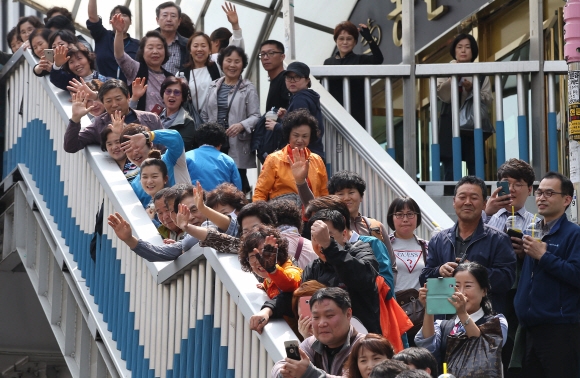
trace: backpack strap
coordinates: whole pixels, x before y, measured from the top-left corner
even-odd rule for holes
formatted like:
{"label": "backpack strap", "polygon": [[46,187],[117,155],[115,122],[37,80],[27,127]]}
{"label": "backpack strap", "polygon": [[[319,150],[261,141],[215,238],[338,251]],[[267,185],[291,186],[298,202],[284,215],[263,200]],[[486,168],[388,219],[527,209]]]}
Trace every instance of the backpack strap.
{"label": "backpack strap", "polygon": [[368,218],[363,216],[360,218],[362,218],[369,232],[370,236],[372,236],[380,240],[386,245],[386,243],[381,231],[380,222],[377,220],[372,218]]}
{"label": "backpack strap", "polygon": [[304,238],[301,236],[299,239],[295,255],[294,257],[296,261],[298,261],[300,257],[303,247],[304,242]]}

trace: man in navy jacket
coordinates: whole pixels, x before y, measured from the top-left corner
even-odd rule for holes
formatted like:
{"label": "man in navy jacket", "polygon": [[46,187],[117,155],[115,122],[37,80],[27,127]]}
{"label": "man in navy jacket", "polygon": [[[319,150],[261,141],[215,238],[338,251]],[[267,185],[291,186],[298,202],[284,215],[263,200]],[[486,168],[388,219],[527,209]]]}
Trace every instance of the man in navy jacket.
{"label": "man in navy jacket", "polygon": [[427,278],[452,277],[455,269],[459,263],[466,261],[477,262],[487,268],[491,287],[490,299],[494,310],[500,314],[504,310],[507,292],[512,286],[515,280],[516,258],[510,239],[506,234],[492,227],[485,225],[482,219],[482,210],[486,207],[487,189],[484,181],[474,176],[466,176],[459,181],[455,188],[453,203],[458,219],[457,223],[452,227],[434,236],[429,243],[429,252],[425,267],[421,273],[420,280],[421,285],[425,284]]}
{"label": "man in navy jacket", "polygon": [[545,218],[538,224],[544,235],[540,243],[529,236],[524,236],[524,249],[525,255],[520,280],[514,303],[517,315],[526,337],[526,352],[523,363],[522,377],[579,377],[580,371],[580,227],[568,221],[565,211],[571,203],[574,189],[572,182],[559,173],[549,172],[544,177],[535,193],[538,213]]}

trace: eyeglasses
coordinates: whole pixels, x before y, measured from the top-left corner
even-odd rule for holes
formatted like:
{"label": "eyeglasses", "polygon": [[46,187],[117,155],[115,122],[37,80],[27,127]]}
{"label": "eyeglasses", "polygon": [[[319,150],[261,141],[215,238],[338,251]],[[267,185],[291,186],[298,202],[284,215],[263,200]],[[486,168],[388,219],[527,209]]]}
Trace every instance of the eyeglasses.
{"label": "eyeglasses", "polygon": [[305,77],[297,76],[286,76],[285,79],[287,82],[291,82],[294,83],[299,81]]}
{"label": "eyeglasses", "polygon": [[[509,184],[509,188],[513,189],[517,191],[523,188],[528,186],[527,184],[519,183],[516,182],[514,183]],[[506,181],[501,181],[504,182],[508,182]]]}
{"label": "eyeglasses", "polygon": [[535,192],[535,196],[538,198],[542,198],[542,194],[545,198],[549,198],[554,194],[558,194],[562,195],[567,196],[567,194],[560,192],[556,192],[552,190],[548,190],[544,191],[544,190],[537,189]]}
{"label": "eyeglasses", "polygon": [[[264,250],[266,246],[264,246],[264,247],[259,253],[265,261],[274,258],[274,261],[276,261],[278,252],[278,247],[274,248],[273,246],[270,246],[269,251]],[[256,264],[256,262],[259,262],[258,257],[258,253],[252,255],[249,255],[247,258],[248,263],[252,265]]]}
{"label": "eyeglasses", "polygon": [[258,54],[258,58],[261,59],[266,58],[264,57],[272,58],[277,54],[284,54],[281,52],[276,51],[273,51],[269,52],[263,52]]}
{"label": "eyeglasses", "polygon": [[180,96],[182,92],[179,90],[175,89],[173,90],[168,88],[168,89],[165,90],[164,93],[169,96],[173,95],[176,96]]}
{"label": "eyeglasses", "polygon": [[404,213],[398,212],[391,215],[398,219],[402,219],[405,217],[408,219],[414,219],[416,215],[416,213],[414,212]]}

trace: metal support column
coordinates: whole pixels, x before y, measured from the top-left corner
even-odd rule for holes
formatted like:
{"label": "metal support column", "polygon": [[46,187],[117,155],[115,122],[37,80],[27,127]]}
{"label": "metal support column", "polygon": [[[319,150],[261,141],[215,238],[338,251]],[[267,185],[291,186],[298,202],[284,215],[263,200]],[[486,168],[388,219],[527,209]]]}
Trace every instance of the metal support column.
{"label": "metal support column", "polygon": [[503,88],[502,77],[498,73],[495,77],[495,93],[496,115],[496,138],[497,150],[496,155],[498,168],[504,163],[506,159],[505,146],[505,128],[503,114]]}
{"label": "metal support column", "polygon": [[283,0],[283,4],[282,8],[284,21],[284,44],[285,48],[286,56],[290,61],[294,61],[296,59],[295,50],[295,35],[294,12],[294,0]]}
{"label": "metal support column", "polygon": [[414,1],[403,1],[402,18],[402,50],[403,64],[407,64],[411,66],[409,77],[403,78],[403,111],[405,116],[403,120],[403,146],[405,153],[404,165],[403,166],[408,175],[415,179],[417,176],[417,146],[416,103],[415,55],[414,9]]}
{"label": "metal support column", "polygon": [[[532,151],[528,158],[535,172],[538,177],[547,170],[547,143],[548,137],[545,125],[546,116],[545,111],[545,97],[544,56],[543,21],[543,0],[529,0],[530,26],[530,60],[537,60],[539,63],[539,71],[531,74],[531,93],[532,93],[530,114],[531,118],[531,139]],[[529,128],[526,124],[526,132]]]}
{"label": "metal support column", "polygon": [[431,147],[431,181],[440,181],[441,177],[440,170],[440,163],[441,165],[440,156],[439,132],[437,105],[437,79],[435,76],[431,76],[429,89],[430,93],[430,110],[431,132],[431,138],[432,142]]}

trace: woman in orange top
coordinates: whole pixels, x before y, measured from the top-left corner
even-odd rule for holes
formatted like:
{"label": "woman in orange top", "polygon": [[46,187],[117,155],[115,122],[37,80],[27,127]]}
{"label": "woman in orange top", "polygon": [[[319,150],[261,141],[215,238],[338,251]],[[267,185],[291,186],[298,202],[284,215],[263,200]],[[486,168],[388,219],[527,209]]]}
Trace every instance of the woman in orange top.
{"label": "woman in orange top", "polygon": [[292,173],[290,164],[294,161],[293,155],[299,153],[306,157],[309,166],[308,175],[305,180],[315,197],[328,195],[327,183],[328,178],[324,162],[320,156],[310,151],[307,147],[311,138],[316,138],[318,133],[317,119],[305,109],[299,109],[285,115],[282,129],[284,138],[289,143],[284,148],[267,156],[257,182],[253,198],[254,201],[264,200],[265,201],[277,198],[291,199],[300,204],[298,193],[297,184],[304,184],[296,182]]}
{"label": "woman in orange top", "polygon": [[277,229],[269,226],[259,225],[251,232],[245,235],[242,241],[238,256],[243,271],[252,272],[256,275],[264,279],[263,283],[259,283],[257,286],[265,291],[270,299],[275,297],[282,292],[293,292],[300,286],[302,270],[298,267],[292,264],[288,254],[288,241],[280,235]]}

